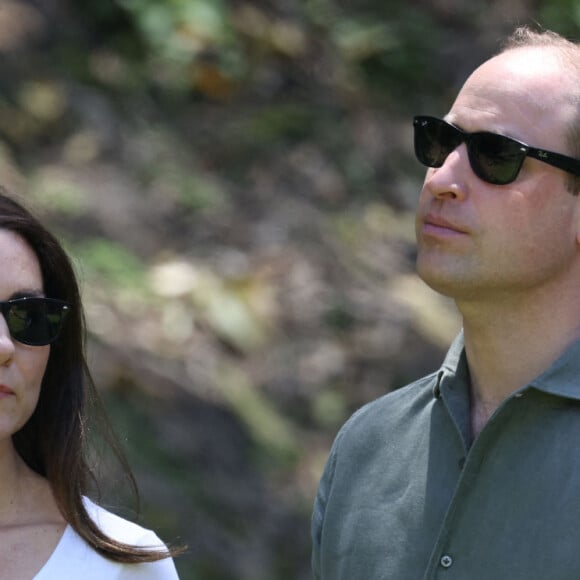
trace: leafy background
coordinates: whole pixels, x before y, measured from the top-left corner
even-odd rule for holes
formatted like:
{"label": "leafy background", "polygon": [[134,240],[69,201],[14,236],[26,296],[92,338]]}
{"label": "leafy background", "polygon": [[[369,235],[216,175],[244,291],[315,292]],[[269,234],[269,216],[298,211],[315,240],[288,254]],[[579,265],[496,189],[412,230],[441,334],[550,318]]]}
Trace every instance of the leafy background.
{"label": "leafy background", "polygon": [[[44,218],[65,242],[81,278],[90,330],[90,362],[142,490],[142,520],[168,541],[183,542],[190,548],[176,563],[184,580],[302,580],[310,577],[309,517],[315,490],[331,441],[341,423],[359,406],[435,368],[459,324],[452,305],[425,288],[414,276],[413,210],[424,172],[412,158],[410,117],[417,113],[443,114],[469,71],[496,50],[499,42],[517,23],[537,23],[578,38],[580,10],[576,1],[388,0],[253,0],[1,0],[0,9],[0,181]],[[107,467],[106,505],[128,504],[124,485]]]}

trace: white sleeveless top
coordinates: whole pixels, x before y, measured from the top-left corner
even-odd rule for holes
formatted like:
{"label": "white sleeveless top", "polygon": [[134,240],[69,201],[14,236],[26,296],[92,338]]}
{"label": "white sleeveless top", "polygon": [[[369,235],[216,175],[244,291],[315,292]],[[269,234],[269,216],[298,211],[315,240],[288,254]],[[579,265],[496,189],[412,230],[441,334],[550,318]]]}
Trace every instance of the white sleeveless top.
{"label": "white sleeveless top", "polygon": [[[34,580],[179,580],[172,558],[167,558],[153,563],[131,564],[123,564],[106,559],[91,548],[68,524],[55,550],[47,562],[34,578]],[[154,532],[122,518],[104,509],[85,498],[85,505],[90,516],[105,534],[115,540],[132,545],[143,547],[161,548],[166,547]]]}

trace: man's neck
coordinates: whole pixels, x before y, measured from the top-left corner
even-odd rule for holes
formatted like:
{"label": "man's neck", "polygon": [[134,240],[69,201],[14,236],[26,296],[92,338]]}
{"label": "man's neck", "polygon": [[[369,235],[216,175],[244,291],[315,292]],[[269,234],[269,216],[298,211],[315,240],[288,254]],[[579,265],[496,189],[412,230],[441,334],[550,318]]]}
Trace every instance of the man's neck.
{"label": "man's neck", "polygon": [[549,367],[580,335],[580,321],[575,313],[580,312],[580,303],[575,310],[557,299],[549,307],[538,304],[523,304],[520,299],[509,304],[457,304],[463,316],[465,345],[471,380],[471,415],[473,435],[477,435],[485,423],[501,403],[512,393],[527,384]]}

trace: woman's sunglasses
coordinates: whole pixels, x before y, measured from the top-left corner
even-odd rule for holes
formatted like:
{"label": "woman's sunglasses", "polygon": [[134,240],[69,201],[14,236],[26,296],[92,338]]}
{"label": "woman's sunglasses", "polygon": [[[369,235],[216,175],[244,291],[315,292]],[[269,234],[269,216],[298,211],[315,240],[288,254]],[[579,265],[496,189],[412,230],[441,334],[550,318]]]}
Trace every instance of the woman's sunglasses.
{"label": "woman's sunglasses", "polygon": [[50,344],[56,340],[62,328],[64,320],[69,309],[69,305],[63,301],[42,297],[24,297],[6,301],[0,301],[0,309],[5,319],[9,331],[12,338],[21,343],[32,346],[42,346]]}
{"label": "woman's sunglasses", "polygon": [[440,119],[428,116],[416,116],[414,120],[414,142],[416,158],[425,166],[437,168],[443,165],[448,155],[464,142],[466,144],[470,165],[474,173],[485,182],[498,185],[509,184],[516,179],[526,156],[531,157],[575,175],[580,176],[580,160],[557,153],[532,147],[509,137],[489,132],[480,132],[468,133]]}

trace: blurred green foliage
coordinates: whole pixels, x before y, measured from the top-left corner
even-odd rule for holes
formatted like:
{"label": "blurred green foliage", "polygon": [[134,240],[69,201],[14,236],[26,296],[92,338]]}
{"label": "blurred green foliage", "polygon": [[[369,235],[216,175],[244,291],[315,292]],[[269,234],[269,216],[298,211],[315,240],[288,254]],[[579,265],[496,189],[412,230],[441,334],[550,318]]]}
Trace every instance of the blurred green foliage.
{"label": "blurred green foliage", "polygon": [[574,0],[551,0],[540,3],[538,14],[538,21],[544,28],[555,30],[564,35],[574,39],[578,39],[578,31],[580,27],[580,4]]}
{"label": "blurred green foliage", "polygon": [[97,283],[102,287],[106,287],[118,289],[143,290],[145,286],[145,268],[138,258],[119,243],[99,237],[92,239],[86,239],[76,245],[72,251],[82,265],[86,279],[90,282]]}

